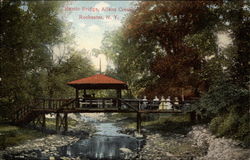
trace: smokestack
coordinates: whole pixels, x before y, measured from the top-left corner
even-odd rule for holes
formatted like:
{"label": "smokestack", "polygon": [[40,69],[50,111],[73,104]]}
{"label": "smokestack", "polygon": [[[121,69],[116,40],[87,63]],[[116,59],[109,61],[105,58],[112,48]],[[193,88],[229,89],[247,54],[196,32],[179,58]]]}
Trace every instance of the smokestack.
{"label": "smokestack", "polygon": [[100,57],[99,63],[100,67],[99,65],[99,69],[100,75],[102,73],[101,66],[101,59]]}

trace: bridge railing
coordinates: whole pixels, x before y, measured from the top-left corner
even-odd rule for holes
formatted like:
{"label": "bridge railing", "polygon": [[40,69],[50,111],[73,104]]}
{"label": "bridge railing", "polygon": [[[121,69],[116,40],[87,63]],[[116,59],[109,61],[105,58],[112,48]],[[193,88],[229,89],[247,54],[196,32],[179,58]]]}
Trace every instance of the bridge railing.
{"label": "bridge railing", "polygon": [[15,109],[14,110],[12,116],[12,121],[15,122],[19,121],[25,118],[31,113],[34,106],[39,105],[40,102],[34,101],[34,102],[28,105],[22,105],[18,107]]}
{"label": "bridge railing", "polygon": [[69,99],[65,99],[49,98],[39,98],[34,101],[36,101],[38,105],[35,105],[33,108],[33,109],[44,110],[56,111],[62,107],[64,105],[73,100],[74,100],[73,98]]}
{"label": "bridge railing", "polygon": [[121,109],[125,109],[123,110],[129,109],[134,111],[138,111],[139,109],[139,107],[141,103],[140,99],[120,99],[121,103]]}
{"label": "bridge railing", "polygon": [[181,111],[189,109],[190,106],[193,101],[180,101],[180,102],[164,100],[164,101],[145,100],[143,99],[131,99],[109,98],[83,98],[73,99],[75,98],[67,99],[63,99],[43,98],[39,98],[41,99],[36,99],[36,104],[38,104],[33,107],[33,109],[42,110],[46,110],[50,112],[56,112],[64,110],[71,110],[78,109],[82,110],[87,109],[111,109],[126,110],[130,111],[149,110],[181,110]]}
{"label": "bridge railing", "polygon": [[22,119],[27,115],[30,113],[31,109],[31,107],[29,106],[24,106],[20,107],[14,111],[14,113],[12,115],[12,121],[15,122],[16,122]]}
{"label": "bridge railing", "polygon": [[79,106],[79,102],[78,99],[74,98],[76,99],[69,99],[63,103],[58,107],[57,112],[59,112],[65,110],[74,110]]}
{"label": "bridge railing", "polygon": [[113,108],[111,109],[117,108],[119,103],[119,99],[115,98],[80,98],[79,101],[79,108],[90,108],[88,109],[95,108],[104,108],[102,109]]}
{"label": "bridge railing", "polygon": [[165,110],[182,111],[186,111],[190,110],[190,105],[196,101],[190,100],[180,101],[180,102],[164,100],[162,102],[161,100],[157,101],[152,100],[134,99],[124,99],[122,100],[126,102],[137,109],[137,111],[140,110]]}
{"label": "bridge railing", "polygon": [[123,107],[123,109],[129,109],[134,110],[134,108],[138,108],[138,102],[134,100],[131,100],[135,102],[135,105],[131,106],[131,104],[125,104],[129,101],[123,99],[115,98],[88,98],[68,99],[63,99],[43,98],[39,98],[41,99],[36,99],[36,102],[39,102],[39,105],[34,106],[33,109],[40,110],[45,110],[55,112],[59,110],[63,110],[80,109],[98,109],[96,108],[103,109],[122,109],[121,105],[125,106],[129,106],[126,108],[127,107]]}
{"label": "bridge railing", "polygon": [[78,100],[79,104],[77,105],[76,109],[110,109],[127,110],[138,110],[138,108],[139,102],[136,100],[132,100],[116,98],[79,98]]}

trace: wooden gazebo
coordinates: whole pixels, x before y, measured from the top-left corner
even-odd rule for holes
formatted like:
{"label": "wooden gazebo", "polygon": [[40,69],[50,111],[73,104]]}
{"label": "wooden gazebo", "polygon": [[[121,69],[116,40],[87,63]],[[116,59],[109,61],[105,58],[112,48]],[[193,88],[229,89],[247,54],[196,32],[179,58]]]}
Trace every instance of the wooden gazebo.
{"label": "wooden gazebo", "polygon": [[[180,114],[185,113],[186,111],[171,109],[172,110],[162,109],[142,108],[141,107],[145,101],[140,99],[126,99],[122,98],[121,90],[129,88],[125,82],[124,82],[102,74],[98,74],[90,77],[84,78],[66,83],[70,86],[76,88],[76,98],[64,99],[45,98],[37,99],[30,107],[29,105],[16,109],[15,113],[13,116],[13,123],[18,124],[27,124],[33,121],[35,125],[45,128],[46,122],[46,114],[55,113],[56,115],[56,130],[59,131],[63,127],[66,132],[68,128],[68,117],[67,119],[69,113],[133,113],[137,113],[137,129],[139,133],[141,129],[141,114],[157,113]],[[79,90],[84,90],[84,94],[86,97],[86,90],[102,90],[113,89],[117,91],[117,97],[115,98],[105,97],[107,98],[79,98]],[[191,120],[195,120],[195,112],[188,111],[191,117]],[[147,105],[155,104],[150,101],[146,101]]]}
{"label": "wooden gazebo", "polygon": [[82,96],[86,96],[86,90],[105,90],[112,89],[116,90],[117,96],[117,98],[122,98],[121,90],[124,89],[128,89],[128,87],[126,83],[120,80],[101,74],[96,74],[96,75],[72,81],[67,83],[70,86],[74,87],[76,90],[76,99],[79,99],[79,90],[84,90],[84,95]]}

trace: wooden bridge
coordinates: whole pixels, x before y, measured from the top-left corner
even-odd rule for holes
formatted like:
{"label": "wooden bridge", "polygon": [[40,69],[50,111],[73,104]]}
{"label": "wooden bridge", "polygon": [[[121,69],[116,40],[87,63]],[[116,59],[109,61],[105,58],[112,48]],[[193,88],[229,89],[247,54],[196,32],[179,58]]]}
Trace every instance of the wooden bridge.
{"label": "wooden bridge", "polygon": [[[158,113],[177,113],[179,114],[184,113],[185,108],[186,108],[184,104],[188,104],[187,102],[179,104],[172,104],[173,109],[159,109],[160,103],[170,103],[169,101],[167,102],[162,101],[157,103],[154,101],[150,101],[143,99],[126,99],[122,98],[122,89],[127,89],[128,87],[126,83],[122,81],[100,74],[98,74],[93,76],[69,82],[67,84],[75,89],[75,98],[67,99],[35,99],[33,104],[18,108],[14,111],[12,119],[15,124],[27,124],[31,122],[38,126],[39,124],[42,128],[46,128],[46,114],[50,114],[52,113],[56,114],[56,130],[59,131],[62,129],[67,132],[68,126],[68,113],[107,113],[111,112],[122,113],[137,113],[137,129],[139,133],[141,129],[141,114]],[[96,98],[87,94],[87,90],[104,90],[109,89],[116,90],[117,98]],[[82,99],[79,94],[82,89],[83,93]],[[191,119],[193,119],[195,115],[191,114]]]}
{"label": "wooden bridge", "polygon": [[16,110],[14,115],[12,119],[13,119],[13,123],[20,125],[31,123],[31,122],[36,125],[45,128],[46,126],[46,114],[50,114],[52,113],[56,115],[56,131],[62,130],[67,131],[68,127],[68,114],[71,113],[137,113],[137,129],[140,133],[141,127],[141,114],[158,113],[173,113],[180,114],[188,112],[188,107],[189,101],[182,104],[177,105],[173,104],[173,109],[165,110],[167,109],[159,109],[160,103],[166,103],[168,101],[162,101],[158,104],[153,101],[146,101],[142,99],[131,99],[109,98],[89,98],[83,99],[79,98],[79,99],[74,98],[70,99],[40,99],[36,99],[32,105],[20,108]]}

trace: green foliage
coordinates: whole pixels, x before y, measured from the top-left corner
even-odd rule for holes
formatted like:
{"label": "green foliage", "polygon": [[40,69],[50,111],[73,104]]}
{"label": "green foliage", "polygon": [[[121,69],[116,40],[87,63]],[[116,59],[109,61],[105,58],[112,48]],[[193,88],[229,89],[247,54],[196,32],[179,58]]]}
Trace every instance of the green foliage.
{"label": "green foliage", "polygon": [[[56,128],[56,119],[54,118],[47,118],[46,121],[46,128],[48,129],[55,130]],[[68,126],[69,128],[73,128],[76,127],[76,126],[78,123],[79,122],[69,117],[68,120]]]}
{"label": "green foliage", "polygon": [[[197,2],[181,1],[160,1],[138,2],[137,7],[127,18],[122,28],[113,33],[106,34],[103,44],[103,49],[114,62],[116,68],[108,73],[126,80],[133,91],[132,93],[137,96],[139,91],[144,91],[144,94],[151,95],[158,95],[173,94],[172,88],[191,86],[195,93],[191,96],[201,96],[200,100],[192,107],[204,122],[211,122],[210,127],[213,132],[219,136],[229,136],[249,142],[249,55],[250,46],[249,39],[250,32],[249,28],[250,2],[246,0],[241,0],[237,1],[201,1]],[[224,46],[218,42],[221,35],[228,35],[232,42],[229,46]]]}
{"label": "green foliage", "polygon": [[81,56],[81,52],[76,51],[68,55],[70,56],[65,58],[59,63],[53,62],[51,66],[46,70],[45,75],[45,84],[42,85],[45,86],[41,89],[45,92],[42,97],[66,98],[71,97],[73,96],[75,92],[73,88],[65,85],[67,82],[81,78],[92,75],[94,70],[88,58]]}
{"label": "green foliage", "polygon": [[250,117],[249,112],[247,115],[247,112],[244,116],[240,117],[241,118],[237,121],[239,121],[238,128],[236,133],[234,133],[237,138],[243,140],[241,141],[245,142],[246,145],[250,146]]}
{"label": "green foliage", "polygon": [[5,125],[0,125],[0,133],[8,132],[15,131],[19,128],[15,126]]}
{"label": "green foliage", "polygon": [[[188,44],[197,47],[200,53],[211,57],[205,61],[203,70],[199,76],[209,84],[209,89],[192,108],[201,116],[203,121],[209,122],[211,119],[210,128],[213,133],[219,136],[226,136],[243,140],[248,145],[250,145],[249,137],[250,133],[249,106],[249,75],[247,62],[249,58],[249,40],[246,39],[246,35],[249,35],[249,29],[245,26],[250,22],[248,18],[246,18],[249,13],[249,9],[245,9],[250,5],[247,1],[243,0],[239,1],[222,1],[224,2],[212,11],[220,17],[220,20],[215,23],[207,29],[205,29],[201,32],[190,36],[186,38]],[[209,33],[215,33],[219,31],[229,32],[233,42],[230,47],[224,48],[209,46],[209,41],[215,42],[216,39],[206,35]],[[203,39],[207,37],[207,41]],[[216,48],[218,51],[216,54]]]}
{"label": "green foliage", "polygon": [[212,118],[217,116],[218,115],[222,115],[226,113],[234,112],[243,113],[247,111],[248,109],[248,96],[249,94],[247,89],[243,89],[229,81],[228,81],[221,79],[217,83],[210,87],[209,91],[199,99],[199,100],[193,107],[194,110],[198,113],[205,118],[211,119]]}
{"label": "green foliage", "polygon": [[199,101],[193,106],[193,110],[194,110],[201,116],[203,121],[207,121],[211,120],[210,125],[210,130],[218,136],[226,136],[239,139],[244,141],[249,146],[250,123],[249,114],[249,91],[229,81],[224,81],[226,80],[220,79],[222,80],[213,85],[207,93],[199,99]]}
{"label": "green foliage", "polygon": [[[150,97],[157,95],[166,95],[181,96],[177,90],[181,88],[191,88],[195,96],[198,96],[198,88],[202,82],[200,77],[202,72],[204,59],[207,55],[211,55],[217,50],[215,38],[211,25],[215,23],[219,20],[216,15],[212,10],[210,6],[214,2],[191,3],[187,1],[176,2],[174,1],[152,1],[148,2],[138,2],[138,6],[136,10],[129,15],[122,28],[115,32],[106,34],[103,43],[103,48],[104,52],[115,64],[115,71],[110,73],[128,82],[132,89],[132,93],[136,96],[143,92]],[[200,50],[201,46],[205,49]]]}
{"label": "green foliage", "polygon": [[[174,87],[180,87],[191,86],[195,91],[195,96],[201,96],[200,100],[192,107],[201,117],[203,121],[211,122],[210,127],[213,132],[219,136],[231,136],[242,140],[249,139],[249,118],[245,118],[249,115],[249,52],[250,48],[249,37],[249,6],[249,1],[245,0],[238,1],[204,1],[195,3],[187,1],[175,2],[176,1],[138,2],[136,10],[131,13],[125,21],[124,26],[114,33],[107,34],[103,42],[103,49],[106,53],[114,62],[116,68],[109,73],[126,80],[133,91],[133,95],[138,95],[138,91],[144,91],[144,94],[155,95],[173,94],[170,89]],[[220,33],[229,36],[232,42],[229,46],[223,46],[218,43]]]}
{"label": "green foliage", "polygon": [[[176,115],[172,114],[174,115],[160,116],[156,115],[151,115],[155,117],[154,120],[147,121],[143,121],[142,124],[143,127],[149,129],[153,130],[153,131],[157,130],[161,132],[172,132],[181,134],[185,134],[188,132],[187,127],[188,129],[191,125],[189,118],[189,114],[180,115]],[[129,128],[136,128],[136,123],[134,122],[124,125]],[[134,116],[129,118],[137,117],[135,116],[137,115],[132,115]],[[148,116],[150,115],[145,115],[145,119]]]}
{"label": "green foliage", "polygon": [[28,140],[33,140],[31,139],[39,138],[44,136],[44,134],[38,131],[33,130],[9,125],[0,125],[0,148],[3,149],[6,147],[20,144]]}
{"label": "green foliage", "polygon": [[225,117],[221,116],[219,116],[214,118],[213,118],[210,123],[210,127],[209,125],[211,131],[213,132],[211,133],[218,133],[219,126],[223,121]]}
{"label": "green foliage", "polygon": [[132,39],[128,39],[124,37],[122,27],[116,31],[108,33],[106,33],[102,42],[102,52],[113,62],[114,70],[110,67],[106,73],[106,74],[118,79],[121,79],[129,85],[134,96],[138,96],[138,91],[142,88],[146,87],[148,83],[152,83],[153,81],[152,75],[149,71],[149,64],[152,60],[154,56],[150,53],[154,50],[153,49],[150,44],[145,44],[140,47],[138,42]]}
{"label": "green foliage", "polygon": [[237,122],[239,117],[236,115],[232,113],[229,114],[225,116],[217,117],[213,119],[212,120],[210,125],[210,129],[211,131],[219,136],[228,135],[232,135],[234,132],[236,128],[238,122]]}
{"label": "green foliage", "polygon": [[212,119],[210,125],[209,125],[211,132],[218,136],[225,136],[242,140],[247,146],[250,146],[249,136],[250,132],[249,119],[249,114],[244,114],[244,116],[240,116],[238,113],[230,112],[230,113],[220,116],[218,116]]}
{"label": "green foliage", "polygon": [[71,97],[73,94],[73,89],[66,86],[67,82],[90,75],[93,71],[93,69],[88,58],[84,57],[87,53],[84,51],[77,51],[72,48],[73,41],[69,31],[69,26],[59,19],[58,13],[60,7],[63,2],[55,1],[14,1],[6,0],[1,3],[0,18],[1,16],[0,27],[1,40],[0,59],[0,87],[1,91],[0,96],[0,121],[7,121],[11,116],[12,111],[17,107],[26,105],[33,101],[34,98],[46,97],[55,98]]}
{"label": "green foliage", "polygon": [[40,71],[50,63],[50,54],[48,47],[58,42],[61,36],[62,30],[62,23],[58,18],[56,12],[61,3],[55,2],[49,3],[49,2],[17,1],[11,1],[7,0],[1,3],[1,8],[0,12],[1,18],[1,32],[0,30],[1,38],[0,62],[1,92],[0,100],[1,106],[1,113],[8,115],[11,108],[29,103],[36,94],[32,89],[39,89],[40,87],[35,79],[36,75]]}

